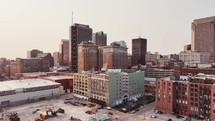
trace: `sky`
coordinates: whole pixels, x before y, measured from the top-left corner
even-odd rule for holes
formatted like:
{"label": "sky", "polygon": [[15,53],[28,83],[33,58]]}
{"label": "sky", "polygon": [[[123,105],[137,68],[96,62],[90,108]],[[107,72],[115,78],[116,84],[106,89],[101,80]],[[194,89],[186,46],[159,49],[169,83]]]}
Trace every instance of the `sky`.
{"label": "sky", "polygon": [[114,41],[124,40],[127,44],[128,48],[128,53],[131,53],[131,42],[133,38],[143,37],[147,39],[147,51],[158,52],[161,54],[165,54],[178,53],[183,50],[183,46],[191,43],[191,24],[194,19],[202,18],[211,16],[215,16],[215,0],[0,0],[0,57],[5,57],[11,59],[15,59],[16,57],[27,58],[27,50],[38,49],[47,52],[53,53],[54,52],[59,51],[59,46],[61,39],[69,39],[69,27],[72,23],[72,11],[73,13],[73,19],[74,23],[88,24],[93,30],[93,32],[104,31],[107,35],[108,44]]}

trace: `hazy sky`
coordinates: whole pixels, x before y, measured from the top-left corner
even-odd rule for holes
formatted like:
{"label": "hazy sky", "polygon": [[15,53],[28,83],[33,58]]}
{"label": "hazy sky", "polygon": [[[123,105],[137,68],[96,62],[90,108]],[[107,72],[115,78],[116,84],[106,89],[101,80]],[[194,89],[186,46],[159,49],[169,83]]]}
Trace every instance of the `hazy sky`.
{"label": "hazy sky", "polygon": [[93,33],[101,30],[107,33],[108,43],[119,40],[125,40],[129,48],[128,52],[131,53],[131,39],[139,37],[141,32],[141,37],[147,38],[147,50],[153,52],[158,52],[162,54],[178,53],[182,50],[184,45],[191,43],[191,23],[194,19],[211,16],[215,16],[215,0],[0,0],[0,57],[6,57],[12,59],[18,57],[27,58],[27,50],[35,49],[39,49],[45,52],[50,52],[59,51],[59,44],[61,39],[69,39],[69,27],[71,24],[71,15],[73,10],[74,16],[74,22],[78,23],[87,24],[93,29]]}

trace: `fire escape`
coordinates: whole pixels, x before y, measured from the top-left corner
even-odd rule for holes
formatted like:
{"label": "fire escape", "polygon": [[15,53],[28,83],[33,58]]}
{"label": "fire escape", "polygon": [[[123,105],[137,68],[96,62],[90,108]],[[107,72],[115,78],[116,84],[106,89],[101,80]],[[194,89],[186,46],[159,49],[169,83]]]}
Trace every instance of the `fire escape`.
{"label": "fire escape", "polygon": [[208,119],[210,118],[210,113],[211,115],[210,108],[211,101],[210,98],[211,92],[210,87],[204,86],[200,86],[199,89],[199,117],[205,118]]}

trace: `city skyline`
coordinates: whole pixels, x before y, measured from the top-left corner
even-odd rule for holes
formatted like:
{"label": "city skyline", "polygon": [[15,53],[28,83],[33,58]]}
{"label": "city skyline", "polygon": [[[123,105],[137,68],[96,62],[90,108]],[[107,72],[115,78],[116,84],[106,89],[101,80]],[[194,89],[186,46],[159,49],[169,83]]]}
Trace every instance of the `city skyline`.
{"label": "city skyline", "polygon": [[[101,1],[97,0],[93,1],[81,0],[65,0],[61,1],[53,0],[42,1],[30,0],[21,0],[19,1],[8,1],[0,2],[0,11],[1,15],[0,20],[0,34],[1,32],[0,41],[0,57],[5,57],[11,59],[15,59],[16,57],[27,58],[27,51],[34,49],[38,49],[42,51],[51,53],[59,51],[59,46],[61,39],[69,39],[69,27],[72,23],[72,10],[74,15],[73,18],[74,23],[88,24],[93,30],[93,32],[104,31],[107,35],[107,43],[109,44],[114,41],[124,40],[128,46],[128,53],[131,53],[131,45],[132,39],[137,38],[140,36],[147,39],[147,51],[158,52],[162,54],[178,53],[183,50],[184,45],[191,43],[191,24],[194,19],[207,17],[215,15],[213,4],[215,2],[211,0],[207,2],[198,0],[184,1],[157,1],[155,2],[147,0],[125,1],[120,0],[118,1]],[[200,9],[203,5],[205,9]]]}

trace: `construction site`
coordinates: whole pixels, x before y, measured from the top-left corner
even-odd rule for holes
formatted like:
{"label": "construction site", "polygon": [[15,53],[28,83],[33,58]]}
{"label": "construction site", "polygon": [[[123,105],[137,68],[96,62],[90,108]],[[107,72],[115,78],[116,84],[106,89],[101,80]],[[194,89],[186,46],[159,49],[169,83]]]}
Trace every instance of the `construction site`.
{"label": "construction site", "polygon": [[28,104],[12,107],[4,108],[1,113],[0,115],[2,116],[0,120],[1,121],[96,121],[101,120],[105,121],[117,119],[126,114],[124,114],[115,110],[109,110],[105,108],[103,109],[97,105],[84,100],[79,99],[79,100],[71,98],[69,99],[59,99],[47,100]]}

